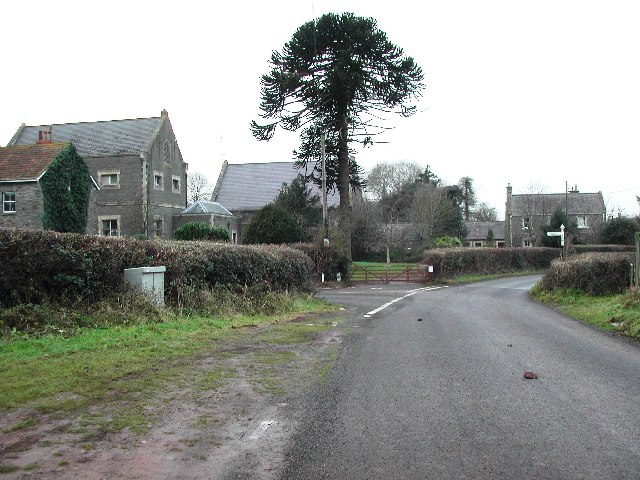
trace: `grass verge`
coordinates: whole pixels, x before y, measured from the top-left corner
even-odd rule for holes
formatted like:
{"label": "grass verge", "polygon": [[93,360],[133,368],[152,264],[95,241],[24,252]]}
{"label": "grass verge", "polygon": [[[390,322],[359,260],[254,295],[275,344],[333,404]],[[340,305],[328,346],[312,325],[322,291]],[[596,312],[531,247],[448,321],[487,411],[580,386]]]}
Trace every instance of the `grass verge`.
{"label": "grass verge", "polygon": [[543,289],[537,284],[530,292],[531,298],[554,307],[571,317],[600,327],[607,330],[621,332],[633,338],[640,338],[640,290],[631,288],[627,293],[615,295],[594,296],[588,295],[578,290],[557,289],[550,292]]}
{"label": "grass verge", "polygon": [[[135,431],[141,429],[149,422],[145,417],[145,400],[167,382],[180,382],[180,374],[191,361],[207,349],[215,349],[215,340],[232,339],[240,333],[239,328],[289,320],[305,313],[327,311],[333,309],[324,302],[308,296],[301,296],[288,303],[285,311],[272,315],[209,317],[173,317],[162,322],[100,328],[78,328],[72,336],[51,333],[39,336],[13,335],[0,341],[0,410],[22,407],[44,413],[61,414],[86,410],[90,405],[115,399],[128,406],[99,421],[104,423],[103,430],[112,431],[128,427]],[[202,376],[200,380],[209,386],[222,381],[229,372],[213,370]],[[282,334],[288,342],[308,336],[307,327],[301,332],[296,332],[286,323],[282,323]],[[29,426],[23,421],[9,429],[19,429]]]}

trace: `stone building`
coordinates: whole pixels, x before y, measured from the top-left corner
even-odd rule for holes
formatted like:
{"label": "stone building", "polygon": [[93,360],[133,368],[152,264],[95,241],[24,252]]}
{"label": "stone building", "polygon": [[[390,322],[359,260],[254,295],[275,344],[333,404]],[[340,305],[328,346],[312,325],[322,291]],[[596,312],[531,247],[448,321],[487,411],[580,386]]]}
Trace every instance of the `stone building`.
{"label": "stone building", "polygon": [[541,193],[513,194],[511,185],[508,185],[505,209],[505,239],[507,246],[520,247],[540,246],[542,242],[541,235],[542,235],[541,226],[549,224],[552,216],[557,208],[566,214],[569,222],[575,222],[578,231],[577,238],[581,243],[595,243],[600,225],[605,221],[606,211],[602,192],[592,193],[580,193],[576,187],[564,193],[545,194]]}
{"label": "stone building", "polygon": [[[29,145],[0,148],[0,191],[2,206],[0,213],[0,227],[13,227],[35,229],[43,229],[43,196],[40,181],[58,154],[70,144],[63,142],[53,143],[45,135],[33,145]],[[88,217],[88,221],[96,218],[95,201],[97,186],[93,178],[86,178],[91,185]]]}
{"label": "stone building", "polygon": [[172,215],[181,213],[187,205],[187,165],[183,159],[167,113],[164,109],[159,117],[133,119],[34,126],[21,125],[7,147],[35,145],[43,131],[54,142],[72,142],[86,163],[99,188],[95,195],[95,218],[90,218],[86,233],[114,236],[145,235],[151,237],[172,238]]}

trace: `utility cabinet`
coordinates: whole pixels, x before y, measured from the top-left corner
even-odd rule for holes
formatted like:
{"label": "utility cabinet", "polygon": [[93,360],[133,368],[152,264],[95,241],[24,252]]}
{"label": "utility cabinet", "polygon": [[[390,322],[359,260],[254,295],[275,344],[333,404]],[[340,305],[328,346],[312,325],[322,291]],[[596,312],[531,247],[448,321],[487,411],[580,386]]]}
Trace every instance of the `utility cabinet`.
{"label": "utility cabinet", "polygon": [[160,307],[164,307],[164,275],[166,270],[166,266],[158,266],[154,267],[143,267],[127,269],[124,270],[124,279],[150,298],[154,303]]}

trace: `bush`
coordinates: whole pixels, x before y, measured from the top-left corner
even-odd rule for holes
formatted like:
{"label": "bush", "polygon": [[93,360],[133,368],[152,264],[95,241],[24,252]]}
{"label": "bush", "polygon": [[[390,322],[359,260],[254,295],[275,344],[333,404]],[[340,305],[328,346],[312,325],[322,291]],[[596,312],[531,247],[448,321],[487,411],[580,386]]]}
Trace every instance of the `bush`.
{"label": "bush", "polygon": [[302,242],[304,235],[302,228],[293,215],[283,208],[270,204],[262,208],[253,218],[247,227],[244,237],[244,242],[248,244],[280,244]]}
{"label": "bush", "polygon": [[439,236],[441,237],[436,237],[434,241],[436,248],[447,248],[460,247],[462,244],[460,239],[456,237],[446,236]]}
{"label": "bush", "polygon": [[617,294],[626,291],[630,281],[630,267],[631,255],[622,253],[589,253],[574,256],[564,260],[557,260],[553,261],[549,270],[541,282],[541,288],[548,291],[559,288],[566,289],[576,289],[591,295]]}
{"label": "bush", "polygon": [[190,289],[207,288],[223,285],[233,288],[260,288],[273,291],[286,291],[290,289],[309,290],[312,263],[308,256],[299,251],[281,246],[240,246],[208,242],[142,241],[131,239],[13,229],[0,229],[0,292],[0,307],[9,307],[24,303],[39,304],[48,300],[79,299],[94,301],[119,289],[122,285],[124,269],[146,266],[166,266],[165,281],[165,300],[169,305],[180,306],[185,292]]}
{"label": "bush", "polygon": [[605,244],[634,245],[635,239],[635,232],[640,230],[640,225],[636,219],[620,217],[618,218],[614,218],[603,224],[599,233],[599,241]]}
{"label": "bush", "polygon": [[310,243],[298,243],[289,245],[289,246],[304,253],[310,257],[313,264],[313,276],[316,281],[319,281],[324,273],[327,279],[336,279],[337,273],[341,274],[343,281],[348,281],[349,269],[349,263],[346,257],[340,255],[336,248],[331,246],[329,247],[320,246]]}
{"label": "bush", "polygon": [[203,222],[189,222],[176,229],[174,233],[174,239],[179,240],[187,240],[191,241],[196,240],[225,241],[230,241],[230,234],[228,230],[224,228],[210,225]]}
{"label": "bush", "polygon": [[509,273],[524,270],[540,270],[548,268],[552,260],[559,257],[561,250],[550,248],[462,248],[448,249],[439,249],[429,250],[424,253],[421,263],[434,266],[434,276],[444,278],[466,274],[486,274]]}

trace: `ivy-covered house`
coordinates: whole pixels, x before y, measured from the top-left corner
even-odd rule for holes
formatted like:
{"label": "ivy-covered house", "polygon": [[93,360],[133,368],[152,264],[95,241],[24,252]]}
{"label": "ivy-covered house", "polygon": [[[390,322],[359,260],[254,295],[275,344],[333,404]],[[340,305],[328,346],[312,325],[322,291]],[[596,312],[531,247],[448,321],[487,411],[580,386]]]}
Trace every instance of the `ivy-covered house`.
{"label": "ivy-covered house", "polygon": [[95,199],[98,187],[95,181],[89,174],[88,167],[69,142],[52,142],[44,135],[33,145],[25,145],[0,148],[0,192],[2,203],[2,209],[0,213],[0,227],[14,227],[36,229],[48,229],[70,232],[84,232],[87,224],[96,221]]}
{"label": "ivy-covered house", "polygon": [[[95,208],[95,217],[90,217],[86,229],[86,233],[113,236],[125,236],[142,235],[170,238],[172,233],[172,215],[181,213],[187,205],[186,179],[187,165],[183,159],[167,113],[164,109],[159,117],[133,119],[32,126],[21,125],[7,147],[35,146],[41,137],[49,138],[52,143],[69,142],[75,146],[79,155],[83,158],[98,186],[91,208]],[[16,208],[20,208],[19,194],[16,198]],[[25,223],[26,227],[37,228]]]}

